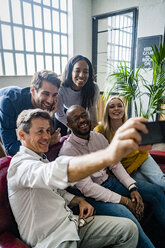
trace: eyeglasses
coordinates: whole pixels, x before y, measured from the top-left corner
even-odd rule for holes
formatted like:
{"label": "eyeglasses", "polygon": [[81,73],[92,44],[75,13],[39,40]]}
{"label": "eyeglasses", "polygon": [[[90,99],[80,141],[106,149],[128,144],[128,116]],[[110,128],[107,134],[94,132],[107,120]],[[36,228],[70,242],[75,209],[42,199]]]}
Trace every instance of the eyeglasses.
{"label": "eyeglasses", "polygon": [[84,119],[89,117],[88,113],[87,112],[83,112],[82,114],[75,116],[72,117],[71,122],[75,122],[79,121],[80,118]]}
{"label": "eyeglasses", "polygon": [[78,227],[81,228],[85,226],[93,221],[95,217],[95,213],[96,213],[94,210],[94,215],[89,219],[85,219],[79,218],[78,221]]}

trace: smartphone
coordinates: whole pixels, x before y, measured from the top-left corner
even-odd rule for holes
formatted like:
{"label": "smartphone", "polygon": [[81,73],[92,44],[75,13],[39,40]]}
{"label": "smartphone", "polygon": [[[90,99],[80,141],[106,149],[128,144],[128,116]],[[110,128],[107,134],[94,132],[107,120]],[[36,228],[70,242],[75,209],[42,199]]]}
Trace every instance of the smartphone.
{"label": "smartphone", "polygon": [[160,143],[165,143],[165,121],[156,121],[154,122],[150,122],[144,123],[146,126],[148,130],[148,132],[149,133],[145,134],[141,132],[140,133],[142,137],[142,139],[140,145],[144,145]]}

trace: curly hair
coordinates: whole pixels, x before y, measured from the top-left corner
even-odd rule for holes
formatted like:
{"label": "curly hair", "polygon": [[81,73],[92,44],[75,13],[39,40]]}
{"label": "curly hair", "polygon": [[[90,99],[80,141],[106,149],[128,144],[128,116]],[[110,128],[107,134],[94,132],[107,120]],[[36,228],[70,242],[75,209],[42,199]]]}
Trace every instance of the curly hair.
{"label": "curly hair", "polygon": [[88,108],[93,105],[94,98],[95,92],[94,73],[92,65],[88,58],[85,57],[81,55],[76,55],[69,60],[66,66],[62,76],[62,86],[65,87],[71,87],[72,83],[73,85],[72,76],[72,71],[75,63],[76,63],[80,60],[85,60],[89,67],[89,77],[87,83],[82,87],[81,91],[82,103],[82,107],[90,109]]}

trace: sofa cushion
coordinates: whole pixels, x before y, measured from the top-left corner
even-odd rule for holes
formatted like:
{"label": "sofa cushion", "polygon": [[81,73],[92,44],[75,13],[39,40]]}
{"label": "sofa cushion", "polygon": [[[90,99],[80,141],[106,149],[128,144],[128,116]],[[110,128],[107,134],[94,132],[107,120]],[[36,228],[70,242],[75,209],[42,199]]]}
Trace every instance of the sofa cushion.
{"label": "sofa cushion", "polygon": [[3,248],[29,248],[29,246],[28,246],[15,236],[12,233],[6,232],[0,235],[0,247]]}

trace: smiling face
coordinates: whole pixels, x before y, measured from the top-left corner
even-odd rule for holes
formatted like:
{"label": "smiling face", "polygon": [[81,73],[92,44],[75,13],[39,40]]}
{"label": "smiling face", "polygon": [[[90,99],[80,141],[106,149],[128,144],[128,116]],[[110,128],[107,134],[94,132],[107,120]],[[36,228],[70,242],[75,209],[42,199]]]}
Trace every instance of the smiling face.
{"label": "smiling face", "polygon": [[32,104],[35,108],[39,108],[45,110],[49,110],[47,111],[55,113],[57,110],[57,105],[58,97],[57,99],[58,92],[58,88],[54,85],[51,83],[47,81],[43,80],[42,83],[41,87],[37,90],[36,91],[32,85],[31,88],[31,93],[32,97],[31,98]]}
{"label": "smiling face", "polygon": [[67,114],[68,124],[67,122],[68,127],[72,130],[75,135],[79,137],[84,139],[88,139],[91,128],[91,121],[88,114],[85,109],[80,106],[75,106],[77,107],[70,109],[72,110],[68,110]]}
{"label": "smiling face", "polygon": [[108,113],[111,120],[122,120],[123,117],[125,113],[125,109],[123,103],[117,98],[115,98],[111,100],[109,104],[109,109]]}
{"label": "smiling face", "polygon": [[73,83],[71,87],[72,87],[73,90],[81,90],[82,87],[87,83],[89,76],[89,67],[86,61],[84,60],[80,60],[74,64],[72,72],[72,79]]}
{"label": "smiling face", "polygon": [[31,126],[29,130],[29,133],[27,133],[22,130],[21,129],[18,133],[22,141],[22,144],[31,150],[35,152],[41,156],[46,152],[48,151],[50,141],[51,137],[51,128],[49,120],[42,118],[38,117],[40,118],[35,118],[31,120]]}

